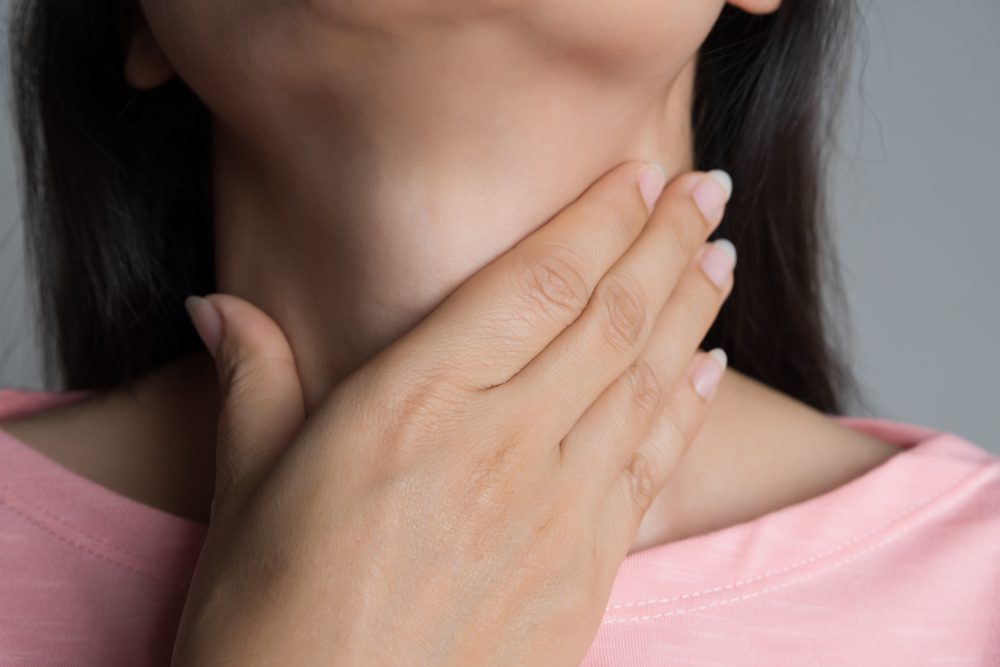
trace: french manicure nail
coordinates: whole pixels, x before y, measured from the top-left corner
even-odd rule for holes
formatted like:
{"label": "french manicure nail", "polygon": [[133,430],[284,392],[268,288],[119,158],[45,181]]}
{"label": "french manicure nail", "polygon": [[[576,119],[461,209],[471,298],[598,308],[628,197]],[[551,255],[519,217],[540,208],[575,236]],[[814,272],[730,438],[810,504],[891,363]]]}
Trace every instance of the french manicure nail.
{"label": "french manicure nail", "polygon": [[717,239],[707,247],[701,260],[701,268],[716,285],[721,288],[736,264],[736,248],[728,239]]}
{"label": "french manicure nail", "polygon": [[731,196],[732,188],[732,179],[724,170],[716,169],[708,172],[697,184],[692,192],[693,199],[704,217],[714,229],[722,219],[725,205]]}
{"label": "french manicure nail", "polygon": [[191,295],[185,299],[184,304],[195,329],[208,351],[214,356],[222,335],[222,319],[218,311],[208,300],[196,295]]}
{"label": "french manicure nail", "polygon": [[723,348],[715,348],[704,356],[692,374],[692,382],[697,393],[707,400],[712,398],[727,365],[727,356]]}
{"label": "french manicure nail", "polygon": [[666,176],[663,167],[657,163],[648,163],[638,172],[637,177],[641,194],[646,205],[648,211],[652,212],[656,202],[663,190],[666,182]]}

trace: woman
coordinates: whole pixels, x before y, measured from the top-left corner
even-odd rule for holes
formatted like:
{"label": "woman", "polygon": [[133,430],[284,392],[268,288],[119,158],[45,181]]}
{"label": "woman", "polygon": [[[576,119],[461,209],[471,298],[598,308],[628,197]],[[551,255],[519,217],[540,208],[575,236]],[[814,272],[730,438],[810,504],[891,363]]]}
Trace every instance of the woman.
{"label": "woman", "polygon": [[[996,664],[1000,630],[991,611],[1000,574],[1000,468],[994,456],[958,437],[909,424],[837,416],[856,387],[834,346],[820,281],[837,277],[823,220],[822,150],[850,24],[850,2],[793,0],[604,3],[393,0],[363,3],[209,2],[76,3],[36,0],[18,4],[13,30],[18,118],[25,155],[29,232],[43,315],[51,330],[50,366],[60,373],[66,393],[4,395],[4,529],[17,547],[4,550],[1,649],[27,663],[167,664],[183,609],[187,637],[198,639],[205,585],[185,603],[210,516],[217,521],[216,439],[233,418],[231,386],[201,345],[181,306],[186,295],[220,291],[241,300],[212,299],[229,317],[250,302],[281,328],[295,366],[295,410],[312,415],[365,365],[403,338],[447,297],[624,159],[657,160],[676,184],[692,168],[723,167],[733,178],[732,198],[716,232],[739,250],[733,290],[703,343],[724,348],[730,362],[699,428],[644,514],[595,624],[583,664],[914,664],[939,659],[967,665]],[[279,644],[284,636],[256,616],[247,627]],[[381,618],[354,604],[341,617]],[[502,662],[486,641],[481,663]],[[444,635],[429,633],[425,643],[447,645]],[[215,623],[234,621],[222,604]],[[540,664],[563,664],[525,650]]]}

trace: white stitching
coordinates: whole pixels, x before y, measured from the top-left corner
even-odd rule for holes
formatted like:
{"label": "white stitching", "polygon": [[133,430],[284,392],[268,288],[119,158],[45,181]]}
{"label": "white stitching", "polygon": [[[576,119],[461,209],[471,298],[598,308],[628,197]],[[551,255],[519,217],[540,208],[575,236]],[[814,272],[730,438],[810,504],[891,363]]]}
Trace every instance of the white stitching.
{"label": "white stitching", "polygon": [[[912,513],[959,488],[972,478],[985,470],[980,468],[962,478],[959,482],[928,498],[911,506],[900,514],[867,533],[836,546],[821,554],[798,562],[779,570],[770,571],[754,577],[700,591],[664,598],[657,598],[608,606],[606,611],[675,601],[699,596],[757,581],[793,570],[821,559],[842,550],[875,534]],[[881,546],[921,524],[941,511],[940,509],[926,515],[908,528],[901,531],[894,537],[886,539],[846,560],[836,563],[832,566],[798,579],[794,579],[779,586],[764,589],[748,596],[715,602],[700,608],[684,610],[677,610],[649,616],[629,617],[607,620],[602,623],[622,622],[632,620],[645,620],[665,616],[670,614],[694,612],[715,606],[745,599],[804,580],[838,566],[845,564],[862,555]],[[1000,470],[1000,464],[986,468],[986,472],[994,468]]]}
{"label": "white stitching", "polygon": [[186,590],[185,586],[176,581],[164,579],[149,571],[134,566],[116,559],[109,554],[104,553],[72,540],[65,536],[60,534],[34,516],[0,498],[0,503],[12,511],[28,520],[57,539],[73,547],[107,562],[133,572],[143,575],[163,584],[182,590]]}
{"label": "white stitching", "polygon": [[[6,496],[25,506],[33,512],[38,512],[76,534],[93,542],[106,551],[117,552],[142,563],[158,569],[159,565],[127,549],[98,538],[70,522],[63,517],[53,513],[31,502],[7,484],[0,484],[0,502],[26,518],[30,518],[35,523],[61,539],[90,553],[97,553],[90,548],[87,548],[60,535],[50,527],[43,524],[9,502],[3,502],[3,497]],[[180,579],[189,578],[194,574],[192,570],[170,568],[170,574]],[[133,570],[133,567],[112,558],[106,554],[105,559]],[[184,587],[179,582],[171,581],[173,585]]]}

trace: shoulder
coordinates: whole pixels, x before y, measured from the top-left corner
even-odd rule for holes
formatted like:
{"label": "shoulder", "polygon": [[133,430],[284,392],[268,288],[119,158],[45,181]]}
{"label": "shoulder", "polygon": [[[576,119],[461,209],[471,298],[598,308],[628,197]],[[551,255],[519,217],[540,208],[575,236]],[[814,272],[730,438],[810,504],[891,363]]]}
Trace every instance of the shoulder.
{"label": "shoulder", "polygon": [[19,390],[0,390],[0,441],[16,450],[23,446],[35,451],[49,460],[32,458],[36,466],[49,468],[54,464],[109,490],[167,512],[205,523],[214,485],[214,438],[216,407],[213,387],[184,383],[181,364],[143,377],[133,385],[123,385],[108,391],[34,392]]}
{"label": "shoulder", "polygon": [[80,431],[76,428],[81,418],[94,412],[93,402],[95,391],[46,391],[7,387],[0,389],[0,434],[5,434],[21,443],[48,454],[60,442],[64,442],[68,434],[80,435]]}

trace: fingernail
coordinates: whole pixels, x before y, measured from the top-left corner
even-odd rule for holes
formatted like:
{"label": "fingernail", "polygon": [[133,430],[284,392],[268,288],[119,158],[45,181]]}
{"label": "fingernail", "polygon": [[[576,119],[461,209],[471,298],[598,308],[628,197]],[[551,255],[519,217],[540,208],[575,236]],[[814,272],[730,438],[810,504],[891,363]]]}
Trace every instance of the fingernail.
{"label": "fingernail", "polygon": [[657,163],[648,163],[638,172],[637,177],[641,194],[648,210],[652,212],[656,202],[663,190],[666,182],[666,176],[663,167]]}
{"label": "fingernail", "polygon": [[697,393],[707,400],[713,397],[727,365],[727,356],[723,348],[715,348],[704,356],[692,374],[692,382]]}
{"label": "fingernail", "polygon": [[718,225],[722,218],[725,205],[731,196],[732,188],[732,181],[728,173],[719,169],[708,172],[698,183],[692,192],[693,199],[704,217],[709,223],[713,229]]}
{"label": "fingernail", "polygon": [[214,356],[222,335],[222,319],[218,311],[208,300],[196,295],[191,295],[186,298],[184,302],[185,307],[193,324],[203,343],[210,353]]}
{"label": "fingernail", "polygon": [[707,247],[701,260],[701,268],[716,285],[721,288],[736,264],[736,248],[728,239],[717,239]]}

